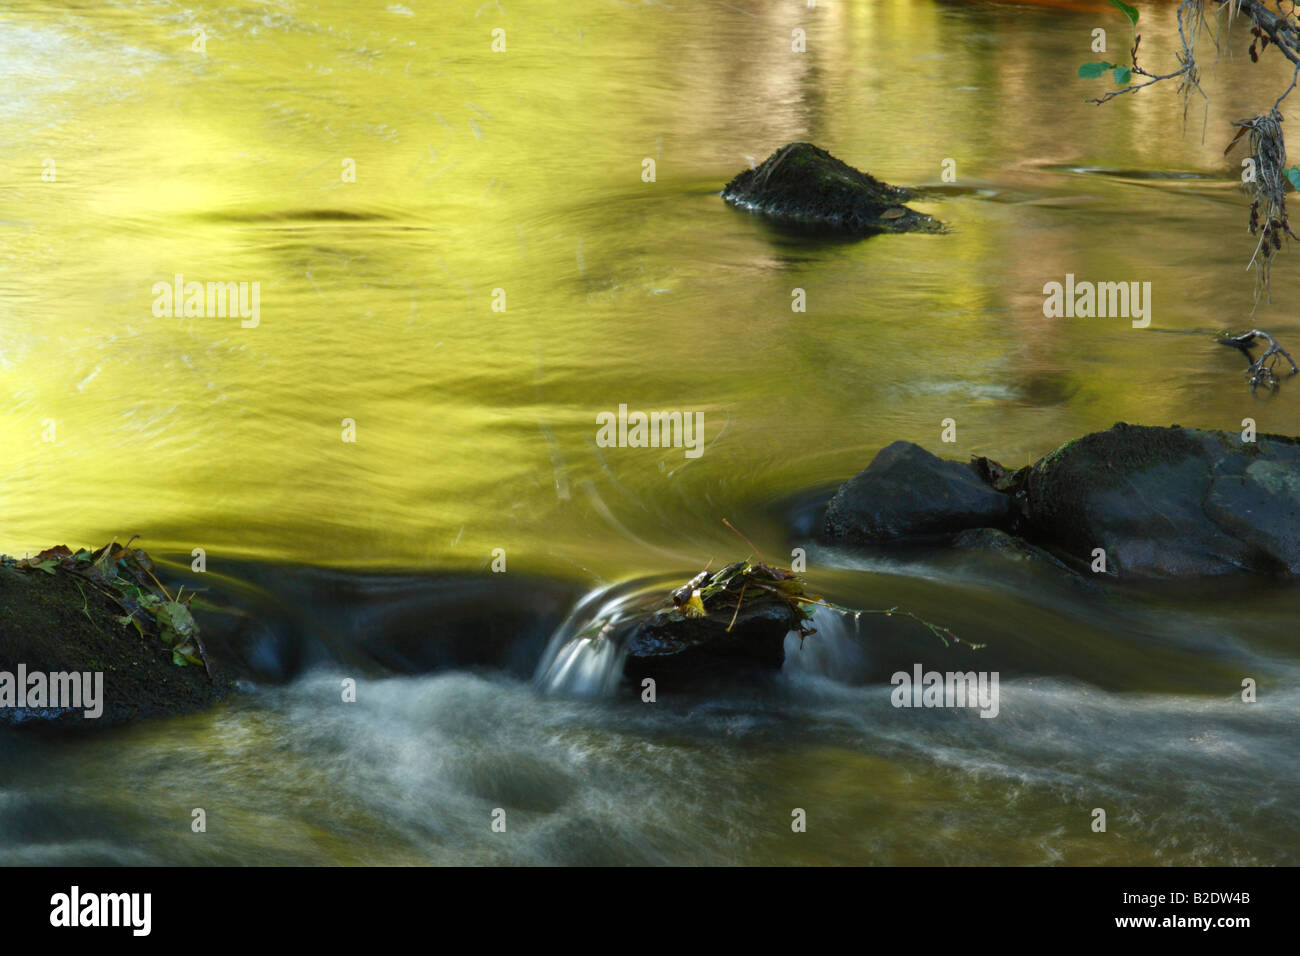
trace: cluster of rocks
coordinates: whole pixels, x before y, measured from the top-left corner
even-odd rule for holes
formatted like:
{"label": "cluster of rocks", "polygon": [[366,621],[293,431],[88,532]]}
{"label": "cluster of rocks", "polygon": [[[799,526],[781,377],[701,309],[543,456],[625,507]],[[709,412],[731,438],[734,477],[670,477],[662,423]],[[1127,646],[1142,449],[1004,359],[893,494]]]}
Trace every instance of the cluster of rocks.
{"label": "cluster of rocks", "polygon": [[909,442],[897,442],[880,451],[867,468],[841,486],[827,506],[820,535],[828,543],[863,546],[942,539],[969,540],[976,529],[993,529],[1048,552],[1074,568],[1093,570],[1102,551],[1106,574],[1127,579],[1195,578],[1247,573],[1278,576],[1300,575],[1300,439],[1266,434],[1246,443],[1238,433],[1122,424],[1070,441],[1033,464],[1013,471],[983,457],[963,462],[942,459]]}

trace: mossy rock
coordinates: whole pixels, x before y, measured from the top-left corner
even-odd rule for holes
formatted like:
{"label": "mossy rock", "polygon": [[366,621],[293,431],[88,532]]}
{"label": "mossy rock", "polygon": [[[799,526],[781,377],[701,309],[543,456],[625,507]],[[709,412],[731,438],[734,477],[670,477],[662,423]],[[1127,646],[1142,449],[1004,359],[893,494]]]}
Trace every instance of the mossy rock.
{"label": "mossy rock", "polygon": [[756,168],[740,173],[722,191],[723,200],[732,206],[764,216],[783,225],[858,236],[880,233],[941,232],[941,223],[902,204],[913,195],[908,190],[884,183],[846,164],[820,148],[804,141],[783,146]]}
{"label": "mossy rock", "polygon": [[[866,470],[843,484],[827,506],[821,537],[830,542],[858,545],[954,536],[980,528],[985,533],[963,535],[956,543],[964,548],[994,543],[1005,553],[1015,536],[1025,545],[1045,549],[1073,569],[1101,579],[1205,578],[1246,573],[1291,579],[1300,574],[1300,438],[1260,434],[1254,442],[1243,442],[1239,433],[1121,424],[1068,441],[1032,465],[1012,471],[985,457],[966,464],[939,459],[908,443],[898,442],[881,451]],[[1099,560],[1098,548],[1105,553],[1104,576]]]}
{"label": "mossy rock", "polygon": [[1300,439],[1261,434],[1254,443],[1242,442],[1238,433],[1121,424],[1067,443],[1034,464],[1024,483],[1025,533],[1082,564],[1091,565],[1095,548],[1105,550],[1108,573],[1124,577],[1204,577],[1243,572],[1287,576],[1300,575]]}
{"label": "mossy rock", "polygon": [[[137,611],[138,628],[106,585],[68,569],[78,565],[66,547],[38,555],[47,560],[0,559],[0,672],[14,682],[21,664],[27,674],[102,674],[102,714],[87,718],[85,708],[56,707],[52,700],[40,705],[17,706],[17,701],[0,700],[0,725],[56,725],[78,730],[113,725],[148,717],[199,711],[227,697],[237,675],[225,659],[178,665],[176,648],[160,638],[158,620]],[[117,554],[144,555],[130,549],[118,549]]]}

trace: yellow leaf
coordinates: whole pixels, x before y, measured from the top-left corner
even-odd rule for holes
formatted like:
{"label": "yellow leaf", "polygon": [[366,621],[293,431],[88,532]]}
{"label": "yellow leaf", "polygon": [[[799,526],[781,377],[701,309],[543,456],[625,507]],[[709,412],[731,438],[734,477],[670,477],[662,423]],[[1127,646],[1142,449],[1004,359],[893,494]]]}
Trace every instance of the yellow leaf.
{"label": "yellow leaf", "polygon": [[682,612],[689,617],[701,617],[706,615],[706,611],[701,597],[701,593],[699,589],[693,590],[690,598],[682,607]]}

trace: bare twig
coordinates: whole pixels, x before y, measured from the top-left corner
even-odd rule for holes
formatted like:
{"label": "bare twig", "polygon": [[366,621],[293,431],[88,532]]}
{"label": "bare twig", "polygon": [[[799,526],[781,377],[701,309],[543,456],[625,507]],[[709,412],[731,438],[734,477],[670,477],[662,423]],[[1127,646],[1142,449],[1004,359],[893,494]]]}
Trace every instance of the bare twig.
{"label": "bare twig", "polygon": [[[1296,375],[1300,369],[1290,354],[1280,346],[1269,332],[1257,329],[1253,329],[1237,335],[1222,334],[1217,338],[1220,344],[1236,348],[1243,353],[1248,362],[1249,381],[1253,392],[1261,385],[1270,390],[1276,390],[1280,385],[1273,371],[1279,359],[1285,358],[1291,368],[1286,377]],[[1262,339],[1267,345],[1267,349],[1258,359],[1254,359],[1251,349]]]}

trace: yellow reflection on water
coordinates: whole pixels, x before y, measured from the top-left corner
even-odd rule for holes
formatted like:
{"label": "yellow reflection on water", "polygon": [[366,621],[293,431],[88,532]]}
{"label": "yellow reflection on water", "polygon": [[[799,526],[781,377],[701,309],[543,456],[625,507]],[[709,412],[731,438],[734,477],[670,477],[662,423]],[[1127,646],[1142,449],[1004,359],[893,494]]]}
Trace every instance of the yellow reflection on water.
{"label": "yellow reflection on water", "polygon": [[[122,5],[96,9],[22,2],[4,15],[0,52],[9,100],[0,110],[4,264],[0,277],[0,551],[19,552],[141,534],[148,548],[326,563],[486,567],[494,548],[506,550],[512,566],[619,574],[694,563],[735,546],[722,516],[776,551],[782,532],[764,509],[771,500],[852,474],[883,444],[906,437],[954,457],[987,453],[1015,465],[1115,419],[1234,428],[1248,414],[1266,431],[1297,431],[1293,402],[1252,400],[1234,362],[1200,337],[1133,331],[1124,320],[1045,320],[1041,286],[1064,276],[1154,283],[1156,328],[1190,330],[1244,324],[1251,304],[1245,212],[1221,153],[1228,121],[1251,114],[1285,76],[1269,63],[1214,87],[1203,144],[1195,112],[1185,133],[1175,99],[1158,89],[1099,109],[1082,101],[1096,90],[1073,76],[1098,12],[918,2],[622,4],[604,2],[433,4]],[[783,236],[722,204],[715,193],[734,174],[791,139],[810,139],[888,181],[934,188],[915,204],[952,225],[949,234],[826,244]],[[595,415],[618,408],[704,412],[708,450],[597,448]],[[255,329],[229,317],[155,317],[152,286],[179,273],[188,280],[259,283],[262,315]],[[1154,13],[1142,29],[1151,55],[1173,49],[1170,18]],[[1295,318],[1264,306],[1253,322],[1295,339]],[[1122,175],[1132,169],[1199,171],[1211,180],[1144,180]],[[939,445],[939,421],[957,419],[959,444]],[[1283,302],[1295,281],[1277,268],[1274,294]],[[944,158],[957,161],[958,183],[939,182]],[[791,311],[793,289],[805,289],[808,312]],[[793,30],[806,30],[807,53],[792,52]]]}

